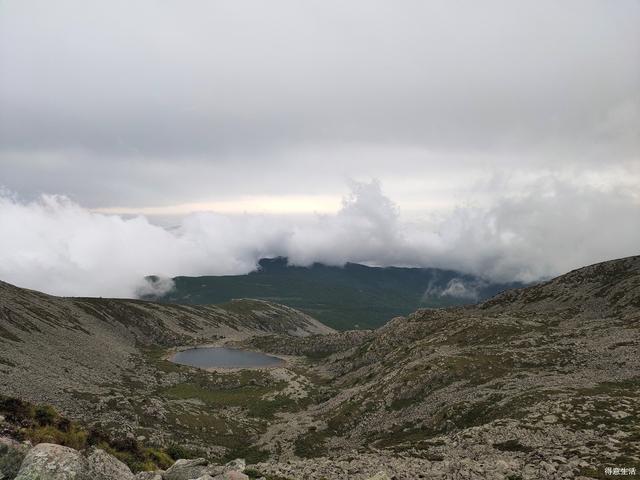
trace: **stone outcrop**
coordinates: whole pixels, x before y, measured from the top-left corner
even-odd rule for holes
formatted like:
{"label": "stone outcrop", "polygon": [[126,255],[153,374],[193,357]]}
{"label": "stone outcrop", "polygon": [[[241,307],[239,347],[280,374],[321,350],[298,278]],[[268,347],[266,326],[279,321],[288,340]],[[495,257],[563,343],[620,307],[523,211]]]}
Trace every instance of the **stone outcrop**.
{"label": "stone outcrop", "polygon": [[53,444],[44,443],[37,445],[29,451],[23,462],[18,474],[15,480],[89,480],[87,460],[80,452],[70,448]]}
{"label": "stone outcrop", "polygon": [[163,480],[187,480],[199,478],[209,474],[210,470],[209,465],[206,459],[202,458],[195,459],[182,459],[175,462],[163,475]]}
{"label": "stone outcrop", "polygon": [[96,449],[87,456],[88,473],[93,480],[111,480],[117,478],[123,480],[134,480],[134,475],[126,465],[111,455],[100,449]]}
{"label": "stone outcrop", "polygon": [[[211,464],[204,458],[177,460],[167,471],[141,472],[135,476],[125,464],[103,450],[93,449],[86,451],[78,451],[71,448],[54,444],[43,443],[37,445],[29,450],[20,467],[15,480],[249,480],[248,476],[243,473],[247,463],[242,459],[237,459],[224,465]],[[13,480],[13,477],[9,477],[0,470],[0,480]]]}

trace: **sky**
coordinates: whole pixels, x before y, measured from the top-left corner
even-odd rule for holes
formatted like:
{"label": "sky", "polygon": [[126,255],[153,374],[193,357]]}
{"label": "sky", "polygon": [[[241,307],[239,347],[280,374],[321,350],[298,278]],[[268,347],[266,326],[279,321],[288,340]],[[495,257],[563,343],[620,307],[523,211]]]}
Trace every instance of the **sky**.
{"label": "sky", "polygon": [[478,274],[490,280],[537,280],[599,261],[640,253],[640,0],[416,1],[412,0],[294,1],[203,0],[71,1],[2,0],[0,10],[0,279],[55,294],[134,296],[144,285],[141,279],[150,273],[162,276],[247,273],[261,256],[286,255],[298,264],[360,262],[375,265],[436,266]]}

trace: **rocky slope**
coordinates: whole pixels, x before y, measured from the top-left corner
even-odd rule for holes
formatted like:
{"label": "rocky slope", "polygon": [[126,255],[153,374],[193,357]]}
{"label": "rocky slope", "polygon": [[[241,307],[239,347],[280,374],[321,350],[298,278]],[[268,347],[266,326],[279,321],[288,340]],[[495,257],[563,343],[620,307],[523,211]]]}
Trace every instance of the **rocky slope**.
{"label": "rocky slope", "polygon": [[[224,452],[226,447],[240,445],[239,438],[251,436],[262,419],[253,422],[239,413],[219,411],[213,423],[228,435],[212,445],[213,433],[190,430],[200,416],[209,414],[208,405],[190,405],[181,398],[197,385],[213,386],[221,391],[235,388],[238,394],[276,391],[281,381],[269,378],[255,380],[261,375],[236,373],[222,376],[172,364],[162,359],[169,348],[188,345],[220,343],[273,333],[295,336],[330,333],[334,331],[310,317],[291,308],[263,301],[239,300],[218,306],[179,306],[140,301],[91,298],[58,298],[0,282],[0,394],[53,405],[72,418],[92,423],[100,422],[109,430],[151,437],[162,444],[177,438]],[[242,404],[240,397],[234,406]]]}
{"label": "rocky slope", "polygon": [[[155,337],[149,348],[140,346],[147,334],[141,331],[137,349],[130,357],[133,366],[116,383],[118,369],[102,370],[100,381],[88,377],[82,383],[86,397],[75,393],[76,408],[67,408],[76,418],[90,418],[127,425],[130,433],[160,443],[176,438],[193,447],[200,446],[209,458],[233,455],[246,457],[250,470],[271,479],[369,479],[381,471],[398,480],[429,479],[507,479],[512,480],[609,478],[616,467],[631,479],[640,471],[640,256],[584,267],[537,286],[505,292],[477,306],[418,311],[406,317],[398,317],[375,331],[355,331],[303,337],[281,333],[253,335],[249,331],[235,337],[236,344],[291,357],[285,367],[266,370],[234,372],[205,372],[162,362],[163,348],[185,342]],[[28,373],[34,385],[28,395],[43,395],[47,372],[41,367]],[[80,365],[68,364],[70,378],[84,378],[83,361],[90,361],[57,347],[50,352],[72,356]],[[18,377],[2,376],[5,385],[20,385]],[[199,343],[209,332],[202,330],[190,337]],[[80,339],[73,321],[64,328]],[[16,337],[21,332],[10,326],[4,329]],[[9,356],[6,371],[17,368]],[[70,389],[58,389],[56,394],[69,394]],[[125,332],[139,327],[122,326]]]}
{"label": "rocky slope", "polygon": [[268,351],[308,353],[317,358],[327,354],[318,364],[337,395],[310,408],[299,419],[286,418],[290,430],[297,421],[302,427],[294,440],[283,434],[269,434],[268,445],[278,445],[279,436],[288,439],[287,448],[272,448],[275,457],[294,460],[296,467],[274,461],[273,471],[312,471],[305,478],[323,478],[319,460],[295,460],[296,455],[329,457],[333,466],[342,458],[345,470],[365,475],[387,463],[399,478],[441,478],[452,472],[465,472],[462,478],[572,478],[579,473],[601,476],[605,467],[639,467],[640,450],[640,256],[584,267],[538,286],[506,292],[478,306],[437,310],[421,310],[405,318],[399,317],[372,333],[356,335],[352,332],[327,336],[314,343],[307,339],[279,342],[277,337],[253,339],[252,343]]}

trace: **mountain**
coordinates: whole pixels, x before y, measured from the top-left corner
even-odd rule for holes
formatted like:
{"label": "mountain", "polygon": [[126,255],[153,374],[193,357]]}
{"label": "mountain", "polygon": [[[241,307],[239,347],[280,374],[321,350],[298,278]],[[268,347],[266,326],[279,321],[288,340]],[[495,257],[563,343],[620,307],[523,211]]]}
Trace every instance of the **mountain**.
{"label": "mountain", "polygon": [[0,282],[0,394],[53,405],[72,418],[90,423],[100,422],[110,429],[128,431],[131,424],[150,427],[149,436],[163,436],[157,416],[166,417],[166,430],[170,431],[180,419],[162,407],[162,402],[154,399],[157,391],[163,389],[170,377],[184,378],[184,374],[168,374],[177,366],[162,359],[171,347],[216,343],[272,333],[297,336],[335,332],[307,315],[288,307],[257,300],[237,300],[220,306],[186,306],[161,304],[137,300],[90,298],[60,298]]}
{"label": "mountain", "polygon": [[524,286],[518,283],[493,283],[475,276],[454,271],[431,268],[372,267],[351,263],[339,268],[316,263],[307,268],[289,265],[286,258],[260,259],[258,270],[245,275],[189,277],[174,277],[175,288],[156,300],[164,302],[184,304],[212,304],[230,301],[235,298],[255,298],[275,302],[301,310],[328,325],[339,330],[348,330],[356,328],[376,328],[395,316],[408,314],[420,307],[440,307],[473,303],[486,299],[506,289]]}
{"label": "mountain", "polygon": [[[379,329],[334,332],[293,309],[262,302],[233,302],[234,308],[171,305],[129,300],[61,299],[0,284],[0,392],[34,402],[51,403],[72,420],[102,428],[117,437],[162,446],[180,445],[178,451],[206,459],[176,463],[178,469],[190,464],[202,469],[220,469],[219,464],[240,456],[248,461],[247,477],[271,480],[370,479],[569,479],[608,478],[605,468],[640,468],[640,256],[610,261],[578,269],[539,285],[506,291],[477,305],[422,310],[392,319]],[[174,346],[213,343],[276,354],[287,360],[281,367],[255,370],[208,371],[174,364],[165,359]],[[24,432],[24,423],[0,431]],[[174,474],[168,471],[162,477],[171,480]]]}
{"label": "mountain", "polygon": [[[364,453],[386,452],[388,464],[396,464],[399,478],[442,478],[445,473],[460,475],[445,478],[575,478],[605,478],[605,466],[639,467],[640,459],[640,257],[631,257],[582,268],[539,285],[505,292],[479,305],[422,311],[397,318],[375,331],[356,335],[352,332],[282,342],[278,337],[256,337],[249,342],[265,351],[311,356],[328,376],[337,395],[294,420],[288,419],[289,430],[297,430],[298,435],[290,444],[289,455],[345,459],[344,448]],[[293,467],[264,465],[265,471],[304,471],[319,460],[296,460]],[[270,445],[281,443],[287,434],[268,436]]]}

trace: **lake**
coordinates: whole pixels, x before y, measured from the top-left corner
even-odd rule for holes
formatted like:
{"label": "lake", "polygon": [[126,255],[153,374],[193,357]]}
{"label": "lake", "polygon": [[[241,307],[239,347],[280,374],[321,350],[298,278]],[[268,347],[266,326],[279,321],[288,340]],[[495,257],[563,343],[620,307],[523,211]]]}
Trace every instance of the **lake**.
{"label": "lake", "polygon": [[243,368],[270,367],[284,364],[284,360],[276,357],[257,352],[221,347],[204,347],[185,350],[176,353],[170,360],[174,363],[196,367],[205,368]]}

